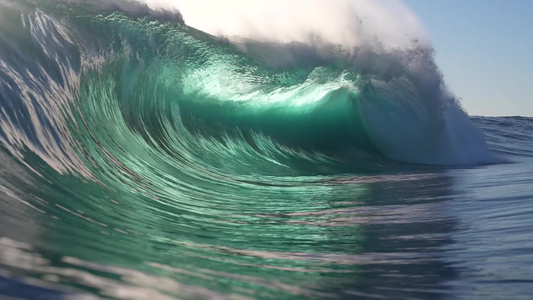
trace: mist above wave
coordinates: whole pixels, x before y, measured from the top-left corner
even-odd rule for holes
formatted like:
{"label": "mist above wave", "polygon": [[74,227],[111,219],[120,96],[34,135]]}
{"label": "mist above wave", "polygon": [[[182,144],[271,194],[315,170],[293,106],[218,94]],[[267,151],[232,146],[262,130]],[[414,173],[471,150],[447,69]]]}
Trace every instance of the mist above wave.
{"label": "mist above wave", "polygon": [[218,1],[200,0],[196,1],[176,0],[144,0],[150,7],[178,9],[183,15],[186,24],[214,35],[226,37],[232,40],[242,38],[265,42],[278,42],[282,43],[297,42],[314,45],[322,43],[338,45],[350,49],[379,39],[381,44],[388,47],[405,47],[410,45],[413,40],[426,41],[426,36],[417,19],[401,2],[393,0],[374,1],[364,0],[355,1],[351,0],[339,0],[334,2],[323,0],[295,0],[291,1],[275,0],[262,0],[252,1],[234,0]]}

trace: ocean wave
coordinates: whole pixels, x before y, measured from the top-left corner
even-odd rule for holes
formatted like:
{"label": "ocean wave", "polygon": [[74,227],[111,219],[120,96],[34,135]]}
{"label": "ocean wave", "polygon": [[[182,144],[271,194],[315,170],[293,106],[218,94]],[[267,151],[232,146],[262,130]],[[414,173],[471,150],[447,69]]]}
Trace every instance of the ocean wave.
{"label": "ocean wave", "polygon": [[[28,150],[59,173],[78,173],[89,178],[99,178],[101,170],[109,168],[132,170],[139,159],[156,157],[170,167],[183,166],[194,169],[193,174],[232,171],[238,174],[250,174],[257,170],[269,170],[274,176],[307,170],[337,172],[382,170],[385,163],[394,166],[395,162],[435,165],[465,165],[495,162],[479,130],[474,127],[455,99],[447,92],[434,62],[432,49],[422,45],[401,49],[376,48],[376,44],[359,46],[348,51],[337,45],[265,42],[248,39],[237,42],[221,39],[184,25],[179,14],[128,2],[48,2],[41,7],[3,2],[2,47],[5,53],[1,62],[3,121],[0,132],[2,143],[12,155],[22,158]],[[19,38],[9,41],[11,35]]]}
{"label": "ocean wave", "polygon": [[[204,31],[189,25],[188,15],[151,4],[123,1],[0,1],[0,287],[0,295],[11,297],[79,298],[86,294],[112,299],[229,298],[355,297],[412,298],[449,294],[451,280],[456,279],[461,290],[471,273],[456,277],[467,264],[478,272],[480,259],[486,262],[485,245],[474,239],[495,230],[508,233],[511,216],[527,217],[530,170],[520,165],[476,166],[531,158],[531,118],[469,118],[453,95],[448,92],[433,58],[433,50],[426,42],[413,40],[398,48],[368,33],[363,41],[340,43],[336,39],[278,41],[252,35],[236,37]],[[525,222],[516,236],[503,236],[521,245],[530,236]],[[452,248],[460,240],[474,241],[474,252],[463,252],[464,243]],[[453,265],[447,255],[463,255],[464,262]],[[486,185],[486,181],[500,181],[504,178],[508,185]],[[510,266],[512,277],[528,273]],[[498,243],[494,256],[502,257]],[[472,236],[461,236],[465,227]],[[501,267],[497,259],[491,267]]]}

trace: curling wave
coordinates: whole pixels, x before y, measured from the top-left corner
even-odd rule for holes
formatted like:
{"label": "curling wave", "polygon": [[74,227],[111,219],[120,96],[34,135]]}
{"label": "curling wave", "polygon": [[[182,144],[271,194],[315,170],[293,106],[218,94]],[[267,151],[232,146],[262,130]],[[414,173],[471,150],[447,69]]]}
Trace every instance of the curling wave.
{"label": "curling wave", "polygon": [[472,124],[457,102],[446,90],[434,62],[431,48],[416,44],[404,49],[379,48],[379,42],[347,49],[331,44],[280,43],[241,39],[237,42],[215,37],[185,25],[180,13],[154,9],[146,5],[117,2],[102,4],[42,2],[37,8],[31,3],[3,1],[2,5],[1,76],[2,119],[0,139],[7,152],[23,161],[28,152],[59,173],[74,173],[93,179],[125,173],[146,172],[138,164],[146,164],[158,172],[164,172],[165,168],[180,169],[186,177],[201,174],[265,174],[282,176],[291,174],[375,171],[390,167],[396,162],[435,165],[468,165],[494,162],[482,135]]}

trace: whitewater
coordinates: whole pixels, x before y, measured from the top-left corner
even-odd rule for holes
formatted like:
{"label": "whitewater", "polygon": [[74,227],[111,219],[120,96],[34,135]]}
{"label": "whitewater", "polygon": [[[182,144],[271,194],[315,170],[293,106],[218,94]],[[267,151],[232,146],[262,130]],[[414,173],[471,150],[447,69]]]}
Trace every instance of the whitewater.
{"label": "whitewater", "polygon": [[466,113],[436,66],[431,42],[414,15],[399,1],[297,1],[163,1],[0,0],[0,298],[15,299],[261,299],[265,298],[430,299],[518,299],[531,297],[533,203],[533,119],[525,117],[471,117]]}

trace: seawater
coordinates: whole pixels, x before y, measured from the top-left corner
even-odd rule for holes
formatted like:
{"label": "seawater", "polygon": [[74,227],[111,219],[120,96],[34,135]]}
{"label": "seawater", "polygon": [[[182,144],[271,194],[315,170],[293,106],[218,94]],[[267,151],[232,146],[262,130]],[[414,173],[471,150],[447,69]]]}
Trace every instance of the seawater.
{"label": "seawater", "polygon": [[[533,138],[533,118],[468,117],[446,89],[432,58],[432,50],[423,46],[394,51],[361,46],[356,56],[331,48],[327,51],[300,44],[287,45],[247,41],[239,46],[184,25],[180,15],[126,2],[103,3],[0,1],[0,297],[8,299],[278,299],[317,298],[364,299],[529,299],[533,281]],[[272,64],[272,54],[291,53],[297,58],[289,64]]]}

